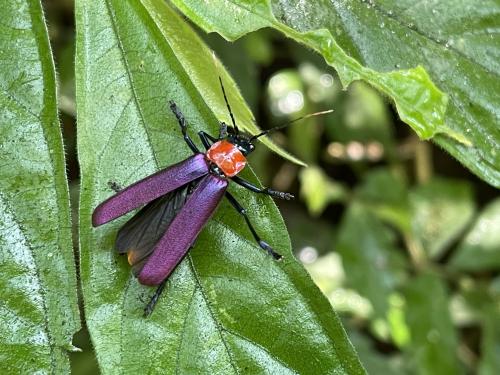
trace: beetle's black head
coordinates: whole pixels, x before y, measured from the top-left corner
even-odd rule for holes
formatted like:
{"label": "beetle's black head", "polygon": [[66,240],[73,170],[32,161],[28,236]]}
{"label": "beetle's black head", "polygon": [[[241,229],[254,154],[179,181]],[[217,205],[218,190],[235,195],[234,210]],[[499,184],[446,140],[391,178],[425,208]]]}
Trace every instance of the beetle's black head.
{"label": "beetle's black head", "polygon": [[256,148],[253,142],[253,138],[250,134],[243,133],[229,126],[227,129],[228,136],[227,134],[227,140],[233,144],[246,156],[252,152]]}

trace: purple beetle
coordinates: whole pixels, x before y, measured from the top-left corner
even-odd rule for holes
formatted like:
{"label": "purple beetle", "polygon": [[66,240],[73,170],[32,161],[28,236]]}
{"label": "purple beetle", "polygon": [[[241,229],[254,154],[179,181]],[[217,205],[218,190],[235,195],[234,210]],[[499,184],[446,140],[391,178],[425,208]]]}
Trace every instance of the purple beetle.
{"label": "purple beetle", "polygon": [[92,223],[94,227],[102,225],[144,205],[118,232],[116,242],[116,249],[119,254],[128,254],[128,260],[134,274],[142,285],[160,285],[144,311],[145,316],[151,314],[169,276],[187,253],[224,196],[245,220],[253,236],[261,248],[266,251],[277,260],[283,259],[269,244],[261,239],[252,225],[245,210],[227,189],[229,179],[254,192],[288,200],[294,198],[291,194],[266,188],[260,188],[236,175],[246,166],[246,156],[254,150],[254,140],[272,131],[283,128],[296,120],[332,111],[320,112],[301,117],[282,126],[265,131],[253,136],[239,132],[221,80],[219,79],[224,97],[232,122],[233,128],[221,121],[218,139],[200,130],[198,134],[206,150],[205,154],[199,150],[187,133],[187,125],[184,116],[173,101],[169,102],[172,111],[178,120],[185,141],[194,154],[187,159],[147,177],[123,189],[118,188],[115,183],[111,186],[117,193],[97,206],[93,212]]}

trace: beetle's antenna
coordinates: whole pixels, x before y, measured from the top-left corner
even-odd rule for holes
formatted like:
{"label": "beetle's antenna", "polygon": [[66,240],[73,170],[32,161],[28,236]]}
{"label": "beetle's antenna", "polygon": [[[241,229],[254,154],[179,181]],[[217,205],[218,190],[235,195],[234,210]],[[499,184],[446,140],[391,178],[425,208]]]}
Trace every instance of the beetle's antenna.
{"label": "beetle's antenna", "polygon": [[238,131],[239,133],[239,130],[236,124],[231,108],[227,98],[226,94],[221,77],[219,75],[219,79],[225,101],[231,118],[233,126],[237,135]]}
{"label": "beetle's antenna", "polygon": [[235,132],[237,135],[239,132],[239,130],[236,124],[235,119],[233,114],[228,100],[226,94],[223,84],[222,79],[220,75],[220,71],[219,62],[217,59],[214,51],[212,51],[212,55],[215,67],[216,67],[217,71],[219,71],[219,80],[224,98],[226,104],[230,115]]}
{"label": "beetle's antenna", "polygon": [[251,137],[250,141],[254,140],[262,136],[270,133],[287,127],[293,123],[304,119],[320,115],[331,113],[333,112],[333,109],[329,109],[331,110],[322,111],[309,114],[305,115],[272,128],[264,131],[258,134]]}

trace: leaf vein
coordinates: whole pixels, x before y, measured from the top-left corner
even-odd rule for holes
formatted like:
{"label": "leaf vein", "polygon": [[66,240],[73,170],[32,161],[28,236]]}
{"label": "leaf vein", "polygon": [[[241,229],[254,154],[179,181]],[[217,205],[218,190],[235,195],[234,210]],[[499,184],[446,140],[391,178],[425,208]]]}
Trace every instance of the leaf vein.
{"label": "leaf vein", "polygon": [[185,334],[189,312],[191,308],[197,289],[196,285],[193,289],[192,295],[191,295],[186,312],[186,314],[183,322],[182,331],[180,339],[179,344],[176,351],[176,358],[175,373],[178,374],[179,372],[179,365],[180,353],[182,349],[182,346]]}
{"label": "leaf vein", "polygon": [[[128,291],[131,285],[133,280],[133,276],[131,274],[127,280],[126,285],[123,292],[121,304],[121,308],[120,329],[120,338],[119,359],[120,357],[119,363],[122,364],[123,362],[123,349],[124,345],[123,340],[124,336],[123,331],[124,331],[125,311],[125,303],[127,299],[127,297]],[[121,369],[124,370],[124,366],[120,366]]]}
{"label": "leaf vein", "polygon": [[234,359],[227,343],[222,333],[223,328],[216,318],[214,313],[211,307],[205,292],[202,285],[190,254],[188,254],[189,263],[193,273],[196,284],[199,288],[202,296],[207,306],[207,308],[211,316],[218,331],[221,340],[224,346],[230,362],[232,367],[236,374],[240,374],[236,366]]}
{"label": "leaf vein", "polygon": [[39,115],[33,112],[18,99],[10,93],[4,88],[2,86],[2,92],[4,96],[12,102],[16,104],[18,108],[22,109],[24,112],[32,116],[36,119],[41,122],[41,119]]}
{"label": "leaf vein", "polygon": [[222,329],[226,332],[232,335],[240,338],[259,348],[260,349],[265,352],[272,358],[277,362],[279,363],[284,367],[296,374],[300,374],[298,372],[291,368],[280,359],[273,354],[266,348],[258,343],[247,337],[243,335],[231,330],[224,327]]}

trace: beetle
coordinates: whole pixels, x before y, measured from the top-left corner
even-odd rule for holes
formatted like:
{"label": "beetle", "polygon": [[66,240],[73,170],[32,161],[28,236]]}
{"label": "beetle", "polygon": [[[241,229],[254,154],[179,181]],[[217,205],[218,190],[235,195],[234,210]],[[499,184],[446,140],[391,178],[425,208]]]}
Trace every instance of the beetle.
{"label": "beetle", "polygon": [[284,125],[253,135],[240,132],[233,115],[221,78],[219,77],[221,88],[231,119],[232,127],[223,122],[220,123],[219,135],[216,139],[202,130],[198,134],[206,152],[201,152],[187,133],[187,123],[183,114],[173,100],[168,103],[180,126],[184,140],[194,155],[174,165],[168,167],[121,190],[115,183],[110,187],[117,193],[95,207],[92,217],[92,225],[96,227],[113,220],[137,208],[144,206],[118,230],[115,247],[119,254],[126,254],[133,273],[141,284],[151,286],[160,285],[145,309],[144,316],[150,315],[162,291],[169,276],[191,248],[204,226],[215,211],[224,196],[244,219],[257,244],[277,261],[284,258],[258,235],[249,218],[245,209],[227,189],[230,180],[254,192],[268,195],[272,197],[289,200],[295,197],[291,194],[267,188],[261,188],[238,176],[247,163],[246,157],[255,149],[254,141],[264,135],[304,118],[330,112],[330,111],[319,112],[298,118]]}

